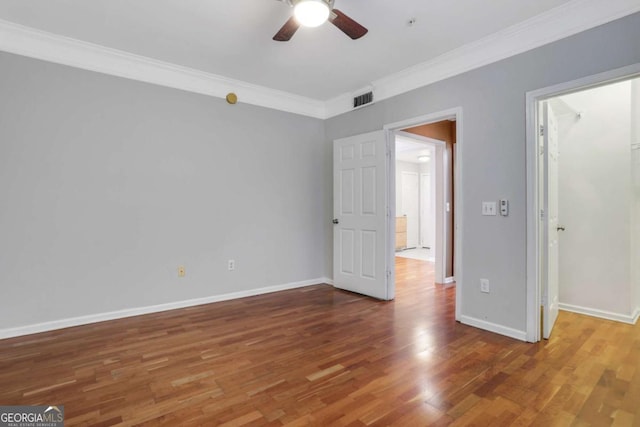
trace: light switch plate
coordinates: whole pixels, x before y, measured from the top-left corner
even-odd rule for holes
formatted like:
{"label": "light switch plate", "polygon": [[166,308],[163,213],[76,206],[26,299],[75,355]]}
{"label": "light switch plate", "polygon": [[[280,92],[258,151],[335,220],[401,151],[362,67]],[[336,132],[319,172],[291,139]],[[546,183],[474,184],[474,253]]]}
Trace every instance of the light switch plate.
{"label": "light switch plate", "polygon": [[482,215],[485,216],[496,216],[497,214],[497,206],[496,202],[482,202]]}

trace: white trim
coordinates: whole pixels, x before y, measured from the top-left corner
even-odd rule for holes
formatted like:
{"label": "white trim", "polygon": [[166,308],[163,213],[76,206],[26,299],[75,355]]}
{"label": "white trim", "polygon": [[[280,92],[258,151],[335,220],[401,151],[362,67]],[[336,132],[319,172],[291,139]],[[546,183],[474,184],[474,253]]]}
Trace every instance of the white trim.
{"label": "white trim", "polygon": [[541,290],[539,284],[539,243],[538,239],[539,227],[539,215],[540,209],[538,201],[538,147],[537,116],[536,112],[537,102],[531,93],[526,93],[526,145],[525,149],[526,167],[526,222],[527,226],[526,233],[526,327],[528,342],[537,342],[541,340],[540,319]]}
{"label": "white trim", "polygon": [[[634,13],[640,10],[640,3],[636,0],[573,0],[525,21],[441,55],[429,61],[424,62],[372,82],[374,97],[376,102],[425,86],[536,48]],[[343,94],[326,102],[326,113],[327,119],[352,110],[351,94]]]}
{"label": "white trim", "polygon": [[462,317],[462,297],[463,271],[462,267],[463,255],[462,247],[463,225],[463,218],[464,206],[462,194],[463,187],[463,165],[464,161],[462,140],[464,142],[463,121],[463,108],[456,108],[456,127],[455,162],[456,166],[454,179],[455,177],[454,214],[455,249],[454,258],[454,277],[456,281],[455,319],[458,320]]}
{"label": "white trim", "polygon": [[387,275],[387,295],[395,298],[395,293],[396,289],[395,282],[396,277],[395,264],[395,258],[396,214],[396,203],[395,196],[396,182],[395,169],[396,165],[395,136],[393,131],[389,129],[384,129],[386,142],[387,158],[386,166],[387,182],[387,188],[385,193],[386,199],[386,209],[388,213],[386,223],[387,241],[385,258]]}
{"label": "white trim", "polygon": [[527,341],[532,342],[537,342],[541,340],[539,328],[540,322],[541,286],[538,268],[540,252],[538,238],[539,227],[538,184],[538,159],[539,141],[537,127],[537,106],[539,102],[552,97],[589,88],[603,85],[640,76],[640,63],[628,66],[528,92],[526,96],[526,192],[526,224],[527,228],[526,259],[527,266],[526,289],[526,319]]}
{"label": "white trim", "polygon": [[416,140],[428,144],[432,144],[436,146],[442,146],[446,145],[446,142],[441,140],[436,139],[403,131],[395,131],[396,136],[409,139]]}
{"label": "white trim", "polygon": [[133,308],[115,311],[57,320],[53,321],[10,328],[4,329],[0,329],[0,339],[4,339],[14,337],[38,333],[71,327],[118,319],[171,310],[230,300],[235,299],[304,287],[319,284],[328,284],[331,279],[323,278],[314,279],[236,292],[168,303],[151,306]]}
{"label": "white trim", "polygon": [[78,68],[187,91],[224,99],[229,92],[235,92],[238,96],[239,102],[323,119],[325,117],[324,102],[309,98],[181,66],[79,40],[50,33],[0,19],[0,50]]}
{"label": "white trim", "polygon": [[[463,132],[463,110],[461,106],[445,110],[395,122],[383,125],[383,129],[387,131],[387,141],[391,148],[395,147],[395,141],[393,137],[397,130],[419,125],[445,120],[456,120],[456,160],[455,181],[457,188],[454,197],[454,218],[453,218],[455,234],[455,267],[454,276],[456,283],[455,319],[460,321],[462,309],[463,277],[462,269],[463,261],[462,251],[463,221],[464,206],[463,201],[463,182],[462,178],[464,137]],[[395,150],[390,149],[389,173],[388,190],[389,201],[395,197]],[[390,210],[391,214],[387,221],[391,224],[388,228],[393,236],[395,231],[395,222],[391,220],[395,217],[395,203],[390,203]],[[387,247],[391,258],[394,259],[394,245],[392,241]],[[392,281],[395,288],[395,268],[393,268]]]}
{"label": "white trim", "polygon": [[640,76],[640,63],[638,63],[588,76],[567,82],[562,83],[532,91],[526,93],[537,101],[559,96],[574,92],[605,85],[618,81],[622,81],[634,78]]}
{"label": "white trim", "polygon": [[456,114],[456,152],[455,156],[456,166],[454,181],[453,185],[455,208],[453,225],[456,237],[455,242],[455,253],[453,275],[456,281],[456,321],[462,317],[462,285],[464,282],[462,276],[462,244],[463,226],[462,228],[464,213],[464,200],[462,196],[464,166],[463,146],[462,141],[464,141],[463,122],[463,116],[462,107],[455,108]]}
{"label": "white trim", "polygon": [[473,317],[463,315],[459,320],[461,323],[502,335],[516,339],[522,341],[526,341],[526,332],[507,327],[483,320],[478,319]]}
{"label": "white trim", "polygon": [[449,277],[446,277],[443,284],[448,284],[455,283],[455,277],[453,276]]}
{"label": "white trim", "polygon": [[559,303],[559,309],[562,310],[575,313],[599,318],[631,324],[635,324],[640,316],[640,308],[636,308],[631,315],[617,313],[601,310],[588,308],[569,304]]}
{"label": "white trim", "polygon": [[446,120],[457,120],[462,111],[462,107],[455,107],[457,108],[452,108],[438,112],[428,114],[383,125],[383,129],[388,130],[394,130],[412,127],[423,124]]}
{"label": "white trim", "polygon": [[0,19],[0,51],[4,51],[79,68],[221,98],[225,98],[227,92],[237,92],[240,102],[323,119],[330,118],[353,110],[352,104],[353,96],[370,90],[374,91],[374,103],[463,73],[530,50],[640,11],[640,2],[636,0],[572,0],[560,6],[515,25],[427,61],[377,80],[363,88],[340,95],[327,101],[318,100],[260,86],[74,39],[39,30]]}

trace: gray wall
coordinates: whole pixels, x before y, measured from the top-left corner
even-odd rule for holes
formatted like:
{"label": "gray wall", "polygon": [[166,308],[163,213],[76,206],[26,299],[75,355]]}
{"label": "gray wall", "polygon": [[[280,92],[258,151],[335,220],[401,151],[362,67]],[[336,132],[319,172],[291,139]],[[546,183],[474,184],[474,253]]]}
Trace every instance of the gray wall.
{"label": "gray wall", "polygon": [[[464,283],[460,284],[464,292],[460,314],[521,331],[525,330],[526,229],[525,120],[525,92],[640,62],[640,13],[625,18],[534,50],[392,98],[362,109],[330,119],[326,123],[325,173],[330,176],[330,155],[333,139],[380,129],[387,124],[459,106],[463,108],[463,135],[464,139],[463,170],[463,205],[464,224],[464,238],[462,243]],[[481,217],[481,201],[505,198],[510,199],[510,217]],[[488,278],[491,282],[491,294],[481,294],[479,288],[479,278]],[[325,208],[329,218],[332,207],[328,204]],[[331,198],[331,187],[327,184],[327,197]],[[330,226],[326,228],[326,237],[331,238]],[[331,261],[327,256],[328,269]]]}
{"label": "gray wall", "polygon": [[[141,307],[326,277],[327,237],[325,231],[326,184],[330,177],[326,175],[323,121],[242,104],[229,106],[222,100],[11,55],[0,52],[0,317],[0,329],[137,307]],[[236,259],[236,272],[227,272],[227,259]],[[186,278],[177,278],[177,265],[186,266]]]}
{"label": "gray wall", "polygon": [[[464,273],[462,314],[519,330],[525,329],[525,95],[527,91],[640,62],[640,13],[611,24],[326,121],[322,121],[241,104],[231,107],[217,99],[0,53],[0,289],[0,329],[123,309],[147,306],[330,276],[332,271],[332,139],[383,128],[384,124],[460,106],[464,108]],[[480,201],[510,198],[510,217],[480,217]],[[492,294],[480,294],[478,281],[482,277],[490,278]],[[236,272],[226,271],[226,260],[232,258],[238,263]],[[187,277],[177,279],[176,266],[186,265]]]}

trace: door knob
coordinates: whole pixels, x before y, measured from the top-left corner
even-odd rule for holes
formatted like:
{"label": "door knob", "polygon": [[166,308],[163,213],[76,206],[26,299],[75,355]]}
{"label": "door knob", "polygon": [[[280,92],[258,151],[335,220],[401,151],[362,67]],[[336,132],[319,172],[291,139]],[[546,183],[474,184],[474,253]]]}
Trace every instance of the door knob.
{"label": "door knob", "polygon": [[561,226],[558,226],[557,229],[557,231],[565,231],[565,227]]}
{"label": "door knob", "polygon": [[333,219],[333,224],[339,224],[339,220],[337,219]]}

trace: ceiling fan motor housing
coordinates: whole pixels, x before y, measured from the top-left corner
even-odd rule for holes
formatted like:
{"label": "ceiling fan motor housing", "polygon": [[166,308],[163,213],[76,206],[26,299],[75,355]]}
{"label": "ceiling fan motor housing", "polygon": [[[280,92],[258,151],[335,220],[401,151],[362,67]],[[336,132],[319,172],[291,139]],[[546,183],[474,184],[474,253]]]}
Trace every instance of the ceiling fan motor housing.
{"label": "ceiling fan motor housing", "polygon": [[[281,1],[288,4],[293,7],[297,4],[304,1],[310,1],[308,0],[279,0]],[[320,0],[328,5],[330,9],[333,9],[335,1],[336,0]]]}
{"label": "ceiling fan motor housing", "polygon": [[[364,36],[368,31],[366,28],[339,10],[334,8],[334,0],[278,0],[294,8],[294,13],[280,29],[272,39],[281,42],[289,41],[299,28],[300,26],[313,27],[319,26],[328,21],[353,40],[356,40]],[[319,9],[312,6],[319,6],[322,5],[327,6]],[[305,7],[301,9],[304,4]]]}

